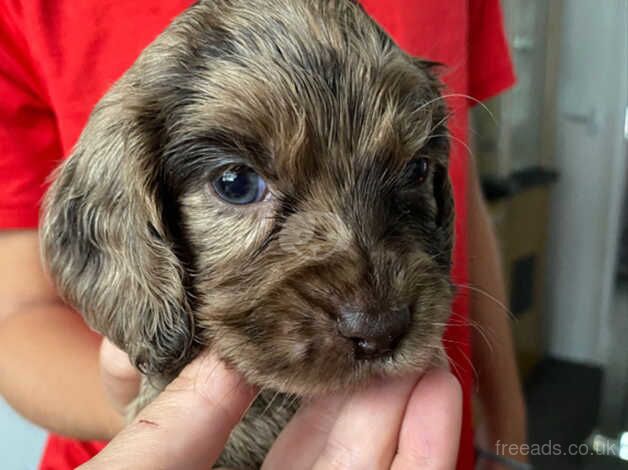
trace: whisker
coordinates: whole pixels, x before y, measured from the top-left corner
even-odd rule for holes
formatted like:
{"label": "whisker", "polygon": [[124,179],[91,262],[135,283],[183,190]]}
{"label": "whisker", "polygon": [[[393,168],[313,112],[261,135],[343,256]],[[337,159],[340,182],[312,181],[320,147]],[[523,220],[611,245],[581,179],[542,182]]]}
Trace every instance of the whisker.
{"label": "whisker", "polygon": [[260,417],[262,417],[271,409],[273,404],[276,399],[280,394],[280,392],[276,390],[271,399],[267,404],[261,413],[260,412]]}
{"label": "whisker", "polygon": [[517,319],[510,309],[502,302],[498,299],[483,289],[469,284],[465,284],[453,283],[456,288],[465,288],[469,290],[483,295],[494,303],[502,309],[506,313],[507,313],[511,320],[517,320]]}
{"label": "whisker", "polygon": [[461,370],[459,366],[456,362],[456,361],[449,357],[448,356],[448,361],[454,370],[456,376],[461,377],[463,376],[461,372]]}
{"label": "whisker", "polygon": [[442,95],[443,98],[465,98],[470,100],[477,104],[488,114],[492,121],[499,130],[500,125],[495,117],[494,113],[481,101],[469,95],[461,93],[451,93],[449,94]]}
{"label": "whisker", "polygon": [[289,394],[293,397],[288,405],[288,409],[292,409],[294,407],[295,403],[299,401],[300,399],[300,398],[297,394],[293,393],[294,394]]}
{"label": "whisker", "polygon": [[490,109],[481,101],[469,95],[461,93],[448,93],[432,99],[421,105],[416,111],[417,113],[426,107],[441,100],[444,100],[448,98],[464,98],[468,99],[481,106],[481,107],[489,116],[497,128],[501,127]]}
{"label": "whisker", "polygon": [[462,350],[460,351],[462,356],[466,361],[473,373],[475,387],[475,391],[477,392],[480,379],[479,373],[468,354]]}
{"label": "whisker", "polygon": [[430,138],[445,137],[452,139],[464,147],[470,156],[474,156],[474,154],[472,151],[470,146],[465,142],[461,139],[452,134],[434,134],[436,135],[431,135]]}
{"label": "whisker", "polygon": [[[455,312],[451,312],[449,322],[431,322],[430,325],[441,327],[446,327],[451,325],[458,326],[468,326],[473,330],[477,331],[480,336],[492,353],[494,350],[493,340],[495,339],[485,327],[472,319],[461,315]],[[444,339],[443,337],[442,341],[446,342],[463,344],[462,343]]]}

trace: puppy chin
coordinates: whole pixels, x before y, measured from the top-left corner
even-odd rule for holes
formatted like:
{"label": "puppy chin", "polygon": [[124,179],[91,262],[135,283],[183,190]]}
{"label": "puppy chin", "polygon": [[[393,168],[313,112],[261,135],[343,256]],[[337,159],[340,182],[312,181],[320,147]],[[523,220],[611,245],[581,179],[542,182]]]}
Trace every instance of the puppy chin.
{"label": "puppy chin", "polygon": [[242,356],[230,354],[219,354],[228,364],[242,374],[248,382],[263,389],[270,389],[281,393],[303,397],[314,396],[342,391],[350,392],[367,387],[373,380],[399,377],[413,374],[418,375],[432,368],[448,368],[447,356],[438,335],[418,349],[409,350],[402,345],[395,351],[388,355],[371,359],[357,359],[348,345],[340,345],[327,349],[327,353],[319,357],[311,356],[304,360],[293,360],[297,356],[303,356],[307,345],[295,345],[295,355],[292,360],[286,355],[276,358],[277,363],[281,362],[283,367],[279,370],[269,370],[266,364],[256,364],[255,361],[243,360]]}

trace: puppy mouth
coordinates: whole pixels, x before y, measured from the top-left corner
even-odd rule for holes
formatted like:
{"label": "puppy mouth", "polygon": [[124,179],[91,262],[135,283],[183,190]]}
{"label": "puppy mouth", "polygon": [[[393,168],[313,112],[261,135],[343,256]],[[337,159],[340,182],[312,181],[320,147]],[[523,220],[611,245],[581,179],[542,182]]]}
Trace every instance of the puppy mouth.
{"label": "puppy mouth", "polygon": [[[381,347],[378,345],[368,340],[363,339],[359,339],[355,342],[354,353],[354,357],[356,361],[372,361],[378,359],[384,360],[388,358],[392,358],[396,347],[396,345],[386,346]],[[389,337],[391,342],[395,340],[391,337]]]}
{"label": "puppy mouth", "polygon": [[397,349],[411,329],[415,309],[413,305],[405,305],[401,307],[392,308],[373,314],[351,308],[340,308],[336,319],[339,341],[348,341],[353,350],[353,360],[359,362],[392,359]]}
{"label": "puppy mouth", "polygon": [[[259,329],[256,336],[243,337],[241,328],[224,330],[213,337],[213,344],[220,356],[243,374],[247,381],[260,387],[299,396],[309,396],[340,391],[349,391],[363,388],[374,379],[400,376],[419,373],[434,364],[439,352],[441,330],[435,324],[422,318],[418,307],[412,306],[400,314],[399,309],[392,309],[366,319],[361,312],[345,312],[344,323],[328,315],[313,312],[307,315],[301,314],[301,321],[267,323],[261,334]],[[238,335],[231,340],[231,334]]]}
{"label": "puppy mouth", "polygon": [[338,370],[344,372],[345,380],[338,380],[338,375],[313,387],[312,392],[317,393],[316,389],[354,390],[365,387],[373,380],[377,378],[395,377],[423,372],[433,365],[440,364],[444,355],[441,341],[442,331],[438,329],[432,330],[428,325],[424,325],[415,317],[417,305],[410,305],[403,309],[390,309],[394,316],[392,322],[390,316],[386,317],[390,312],[386,312],[383,319],[377,319],[374,324],[368,324],[359,336],[346,336],[340,328],[336,328],[335,340],[339,355]]}
{"label": "puppy mouth", "polygon": [[[241,372],[249,382],[260,387],[298,396],[312,396],[341,391],[360,390],[377,378],[389,378],[422,372],[434,363],[437,355],[432,347],[415,347],[415,342],[403,339],[393,348],[381,349],[376,352],[359,352],[352,341],[337,335],[325,347],[311,354],[304,354],[299,360],[284,362],[288,356],[274,356],[274,361],[261,363],[255,358],[251,357],[250,362],[242,363],[240,358],[233,357],[228,362]],[[303,343],[292,346],[301,351],[309,348]]]}
{"label": "puppy mouth", "polygon": [[349,392],[365,388],[374,380],[391,378],[422,373],[438,361],[438,352],[429,348],[414,350],[407,350],[401,345],[395,348],[370,355],[352,353],[348,355],[346,362],[337,368],[339,374],[319,382],[311,383],[304,389],[298,379],[292,383],[297,388],[289,387],[284,391],[306,396],[312,396],[322,393],[341,391]]}

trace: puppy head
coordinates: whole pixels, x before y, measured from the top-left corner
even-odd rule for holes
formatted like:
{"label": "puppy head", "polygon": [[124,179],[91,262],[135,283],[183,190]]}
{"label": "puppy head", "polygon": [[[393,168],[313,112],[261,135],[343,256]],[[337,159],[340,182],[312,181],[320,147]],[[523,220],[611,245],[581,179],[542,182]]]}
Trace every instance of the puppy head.
{"label": "puppy head", "polygon": [[453,207],[447,172],[448,144],[445,109],[430,65],[405,55],[358,7],[348,1],[310,0],[227,0],[198,3],[181,15],[142,55],[96,107],[72,155],[59,170],[44,205],[43,252],[62,294],[83,313],[90,324],[126,350],[135,364],[149,375],[169,379],[204,346],[209,346],[255,384],[302,394],[356,385],[374,375],[399,373],[426,367],[440,350],[440,336],[449,311]]}

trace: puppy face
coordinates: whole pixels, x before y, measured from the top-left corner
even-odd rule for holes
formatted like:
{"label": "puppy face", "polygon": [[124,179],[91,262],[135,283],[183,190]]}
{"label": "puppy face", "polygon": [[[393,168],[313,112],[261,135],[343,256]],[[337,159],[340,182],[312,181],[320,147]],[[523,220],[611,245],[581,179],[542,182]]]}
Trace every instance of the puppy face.
{"label": "puppy face", "polygon": [[445,109],[429,65],[405,55],[356,5],[345,1],[301,0],[227,0],[195,4],[174,22],[98,104],[72,156],[62,165],[46,200],[43,233],[44,254],[61,292],[84,314],[89,323],[125,349],[135,364],[149,375],[170,378],[203,347],[208,346],[255,384],[293,393],[307,394],[360,384],[373,375],[394,374],[426,367],[440,351],[440,336],[449,312],[451,289],[449,281],[453,209],[447,173],[448,144]]}

